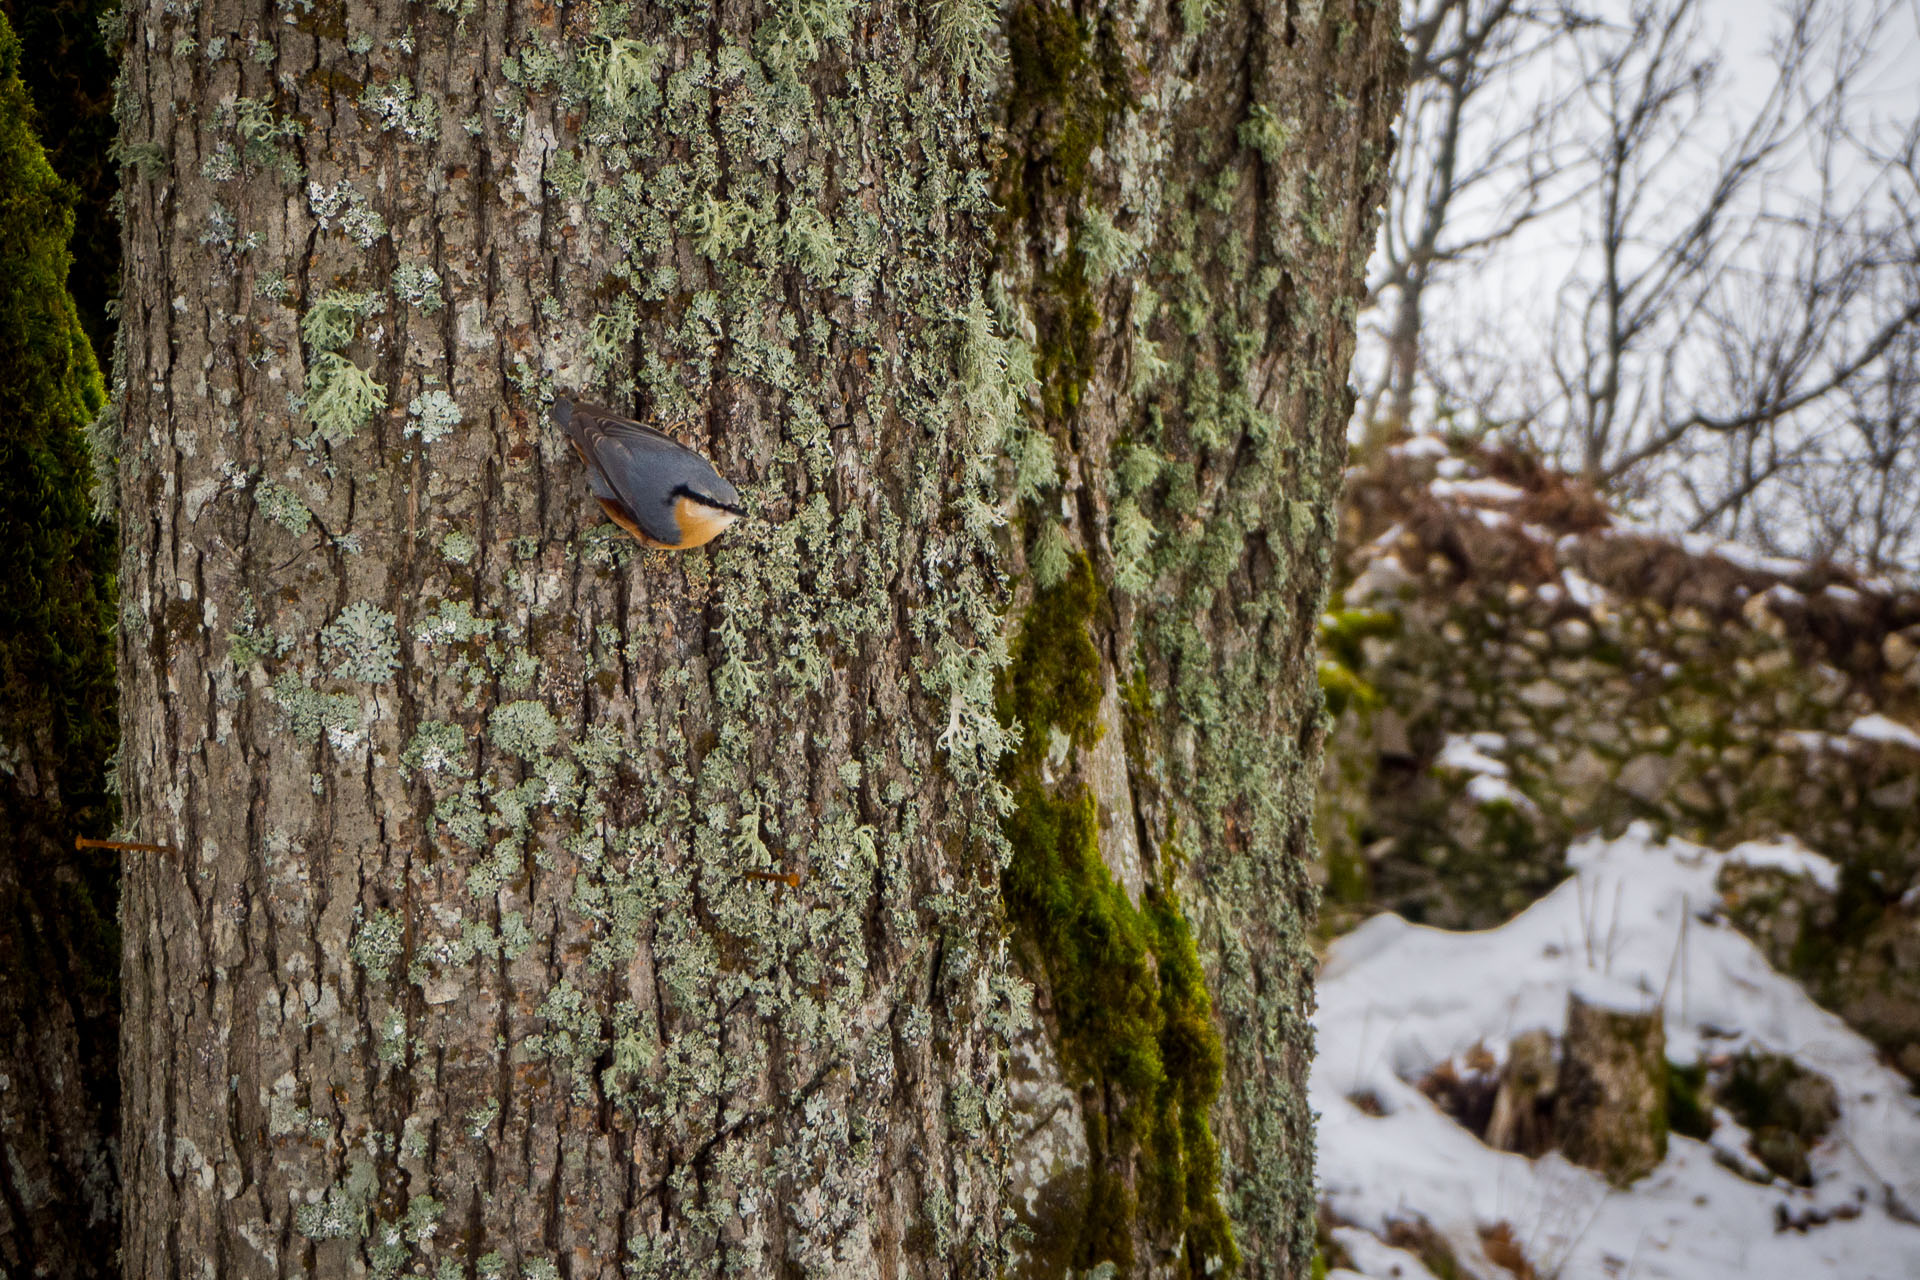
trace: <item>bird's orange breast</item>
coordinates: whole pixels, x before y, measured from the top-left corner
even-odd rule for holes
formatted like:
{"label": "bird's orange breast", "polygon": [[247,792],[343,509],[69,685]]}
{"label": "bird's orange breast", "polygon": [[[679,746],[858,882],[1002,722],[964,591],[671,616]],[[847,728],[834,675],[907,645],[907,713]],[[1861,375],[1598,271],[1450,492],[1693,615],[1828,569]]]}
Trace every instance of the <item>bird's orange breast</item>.
{"label": "bird's orange breast", "polygon": [[692,500],[682,495],[676,501],[674,509],[675,519],[682,537],[676,549],[688,549],[700,546],[710,541],[737,520],[737,515]]}

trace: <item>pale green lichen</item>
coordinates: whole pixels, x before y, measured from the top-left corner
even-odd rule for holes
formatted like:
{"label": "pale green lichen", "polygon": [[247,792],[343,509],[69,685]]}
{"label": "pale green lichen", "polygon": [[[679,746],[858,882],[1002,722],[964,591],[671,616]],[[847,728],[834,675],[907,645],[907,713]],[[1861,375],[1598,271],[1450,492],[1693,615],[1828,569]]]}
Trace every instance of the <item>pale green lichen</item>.
{"label": "pale green lichen", "polygon": [[302,337],[314,351],[335,351],[353,341],[360,321],[379,312],[383,304],[378,294],[330,289],[315,300],[301,321]]}
{"label": "pale green lichen", "polygon": [[792,210],[784,233],[786,246],[793,261],[817,283],[829,281],[839,264],[840,248],[830,220],[817,209],[809,205],[799,205]]}
{"label": "pale green lichen", "polygon": [[296,1205],[294,1211],[294,1229],[308,1240],[353,1239],[364,1237],[367,1231],[369,1205],[378,1192],[378,1179],[372,1160],[357,1154],[350,1162],[346,1180],[327,1187],[317,1203]]}
{"label": "pale green lichen", "polygon": [[289,489],[270,480],[261,480],[254,488],[255,503],[264,517],[297,536],[305,536],[312,529],[312,514],[304,503]]}
{"label": "pale green lichen", "polygon": [[410,421],[405,430],[406,435],[419,437],[423,444],[432,444],[450,434],[464,419],[458,404],[446,391],[433,388],[415,397],[407,404]]}
{"label": "pale green lichen", "polygon": [[374,209],[368,197],[343,178],[329,188],[315,181],[308,184],[308,204],[313,217],[322,230],[332,229],[337,225],[339,230],[362,249],[369,248],[388,234],[388,227],[382,215]]}
{"label": "pale green lichen", "polygon": [[645,114],[656,108],[661,98],[655,85],[655,75],[663,53],[659,46],[626,37],[607,37],[602,48],[597,46],[588,56],[590,71],[598,77],[598,98],[611,111],[621,117]]}
{"label": "pale green lichen", "polygon": [[368,84],[358,99],[359,109],[373,118],[383,132],[399,131],[414,142],[432,142],[439,136],[440,107],[432,98],[416,94],[408,77],[400,76],[383,84]]}
{"label": "pale green lichen", "polygon": [[438,1232],[446,1208],[441,1201],[430,1195],[417,1193],[409,1196],[406,1213],[396,1221],[378,1223],[373,1230],[369,1257],[371,1274],[378,1280],[385,1280],[400,1275],[417,1250],[430,1246]]}
{"label": "pale green lichen", "polygon": [[335,656],[332,675],[368,684],[387,683],[400,665],[397,633],[394,615],[367,601],[360,601],[348,606],[320,632],[321,645]]}
{"label": "pale green lichen", "polygon": [[547,1031],[527,1037],[522,1043],[522,1051],[530,1057],[550,1056],[568,1063],[572,1078],[572,1094],[576,1102],[591,1101],[594,1081],[593,1064],[605,1050],[606,1043],[601,1034],[603,1022],[598,1005],[564,979],[550,990],[535,1013],[547,1023]]}
{"label": "pale green lichen", "polygon": [[638,324],[638,316],[631,297],[622,294],[609,313],[596,316],[589,328],[585,352],[598,377],[603,377],[627,358]]}
{"label": "pale green lichen", "polygon": [[499,941],[502,956],[509,961],[516,959],[534,944],[534,937],[521,912],[510,911],[503,914],[501,918]]}
{"label": "pale green lichen", "polygon": [[447,599],[439,602],[414,628],[414,640],[428,644],[460,644],[490,639],[497,625],[493,620],[478,617],[467,600]]}
{"label": "pale green lichen", "polygon": [[998,6],[985,0],[934,0],[935,37],[942,50],[957,71],[970,77],[982,77],[998,69],[1006,61],[998,46],[1001,24]]}
{"label": "pale green lichen", "polygon": [[228,182],[239,176],[241,168],[239,155],[235,147],[223,142],[216,145],[202,162],[200,172],[203,179],[215,183]]}
{"label": "pale green lichen", "polygon": [[335,446],[351,438],[387,400],[386,387],[337,351],[355,338],[359,320],[378,311],[382,304],[377,295],[333,290],[316,299],[302,320],[302,334],[310,350],[305,384],[306,410],[322,438]]}
{"label": "pale green lichen", "polygon": [[424,263],[406,262],[395,269],[392,279],[394,291],[403,301],[429,315],[439,312],[444,308],[441,277],[432,266]]}
{"label": "pale green lichen", "polygon": [[539,671],[539,663],[530,650],[523,646],[516,646],[505,654],[505,662],[499,665],[498,674],[503,687],[510,691],[521,692],[531,687]]}
{"label": "pale green lichen", "polygon": [[448,563],[462,565],[470,564],[478,553],[478,541],[463,530],[452,530],[442,538],[439,548],[442,556]]}
{"label": "pale green lichen", "polygon": [[491,1097],[484,1105],[467,1113],[464,1118],[464,1128],[468,1137],[477,1140],[484,1138],[497,1120],[501,1110],[499,1100]]}
{"label": "pale green lichen", "polygon": [[753,235],[755,220],[752,209],[740,202],[727,200],[709,193],[687,209],[682,218],[682,225],[694,247],[709,259],[720,259],[745,246]]}
{"label": "pale green lichen", "polygon": [[304,135],[304,126],[298,119],[278,116],[271,101],[240,96],[230,104],[217,105],[212,116],[215,129],[231,129],[239,140],[241,160],[250,169],[271,172],[284,184],[298,182],[303,170],[291,145]]}
{"label": "pale green lichen", "polygon": [[251,593],[242,591],[235,627],[227,635],[229,661],[237,668],[245,668],[268,656],[281,657],[293,646],[291,638],[279,636],[261,625],[256,605]]}
{"label": "pale green lichen", "polygon": [[364,1208],[349,1201],[338,1187],[330,1188],[320,1203],[295,1207],[293,1219],[295,1232],[310,1240],[324,1240],[359,1237],[364,1231]]}
{"label": "pale green lichen", "polygon": [[405,929],[399,913],[389,910],[380,910],[365,916],[356,928],[348,952],[372,981],[383,982],[403,950]]}
{"label": "pale green lichen", "polygon": [[[375,1054],[380,1061],[390,1066],[404,1063],[408,1046],[408,1028],[405,1014],[395,1007],[384,1014],[375,1030]],[[383,970],[379,979],[383,981],[386,975]]]}
{"label": "pale green lichen", "polygon": [[401,756],[404,767],[436,774],[457,774],[465,768],[468,743],[467,732],[460,726],[451,722],[434,720],[421,723]]}
{"label": "pale green lichen", "polygon": [[300,742],[311,744],[324,732],[336,751],[348,750],[359,741],[363,729],[359,701],[350,694],[326,694],[313,690],[297,672],[287,671],[276,677],[270,693],[271,700],[282,711],[288,728]]}
{"label": "pale green lichen", "polygon": [[1093,206],[1082,214],[1081,233],[1075,243],[1086,262],[1087,277],[1090,282],[1103,282],[1116,272],[1133,264],[1140,251],[1140,244],[1136,237],[1117,228],[1108,212]]}
{"label": "pale green lichen", "polygon": [[[482,802],[486,792],[477,780],[466,780],[458,790],[441,796],[435,805],[434,820],[448,829],[448,834],[461,843],[476,848],[486,844],[489,825]],[[484,892],[470,884],[477,896]]]}
{"label": "pale green lichen", "polygon": [[1132,498],[1120,500],[1114,509],[1112,541],[1114,561],[1114,584],[1121,590],[1137,595],[1143,592],[1153,580],[1153,568],[1149,555],[1156,533],[1153,525]]}
{"label": "pale green lichen", "polygon": [[559,726],[551,711],[542,703],[530,700],[520,700],[495,707],[489,719],[488,738],[500,749],[527,761],[537,760],[557,744],[559,736]]}

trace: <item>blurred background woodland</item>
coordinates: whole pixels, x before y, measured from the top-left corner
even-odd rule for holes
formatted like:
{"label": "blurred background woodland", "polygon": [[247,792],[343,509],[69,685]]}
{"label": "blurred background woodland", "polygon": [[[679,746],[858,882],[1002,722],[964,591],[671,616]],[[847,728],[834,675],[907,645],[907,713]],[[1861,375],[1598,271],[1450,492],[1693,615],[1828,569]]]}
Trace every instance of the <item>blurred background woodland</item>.
{"label": "blurred background woodland", "polygon": [[1912,4],[1799,2],[1773,7],[1656,1],[1604,6],[1442,0],[1407,6],[1413,75],[1353,381],[1359,395],[1335,597],[1322,624],[1322,679],[1335,720],[1320,800],[1325,959],[1314,1086],[1320,1129],[1324,1258],[1368,1276],[1905,1276],[1920,1268],[1920,678],[1920,50]]}

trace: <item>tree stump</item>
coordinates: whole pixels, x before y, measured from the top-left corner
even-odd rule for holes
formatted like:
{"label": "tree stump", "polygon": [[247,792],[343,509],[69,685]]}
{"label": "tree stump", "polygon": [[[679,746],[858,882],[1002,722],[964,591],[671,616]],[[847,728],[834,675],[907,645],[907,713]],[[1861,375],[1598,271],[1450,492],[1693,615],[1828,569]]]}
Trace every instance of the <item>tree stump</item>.
{"label": "tree stump", "polygon": [[1616,1185],[1625,1185],[1651,1171],[1664,1158],[1667,1138],[1666,1077],[1663,1019],[1657,1003],[1632,1009],[1576,991],[1570,994],[1555,1120],[1560,1150],[1573,1162],[1598,1171]]}

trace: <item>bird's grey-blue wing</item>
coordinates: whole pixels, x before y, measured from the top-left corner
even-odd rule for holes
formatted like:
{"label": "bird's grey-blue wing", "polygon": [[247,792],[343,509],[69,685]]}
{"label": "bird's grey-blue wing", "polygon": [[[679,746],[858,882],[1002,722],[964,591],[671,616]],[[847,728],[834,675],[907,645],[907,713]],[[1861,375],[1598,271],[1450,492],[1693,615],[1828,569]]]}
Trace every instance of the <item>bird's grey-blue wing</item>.
{"label": "bird's grey-blue wing", "polygon": [[622,506],[648,536],[672,546],[682,538],[675,515],[676,498],[684,491],[716,507],[738,511],[738,494],[703,456],[656,429],[603,408],[562,398],[556,401],[554,415],[588,464],[590,482],[597,497]]}
{"label": "bird's grey-blue wing", "polygon": [[649,537],[670,547],[682,540],[671,502],[659,500],[669,487],[648,478],[659,474],[660,464],[670,462],[674,452],[687,452],[669,437],[601,407],[557,397],[552,414],[586,465],[590,487],[596,498],[623,511]]}
{"label": "bird's grey-blue wing", "polygon": [[673,441],[615,430],[595,433],[595,454],[621,505],[627,509],[647,535],[672,546],[682,539],[675,513],[676,492],[702,471],[710,473],[712,469],[696,454]]}

